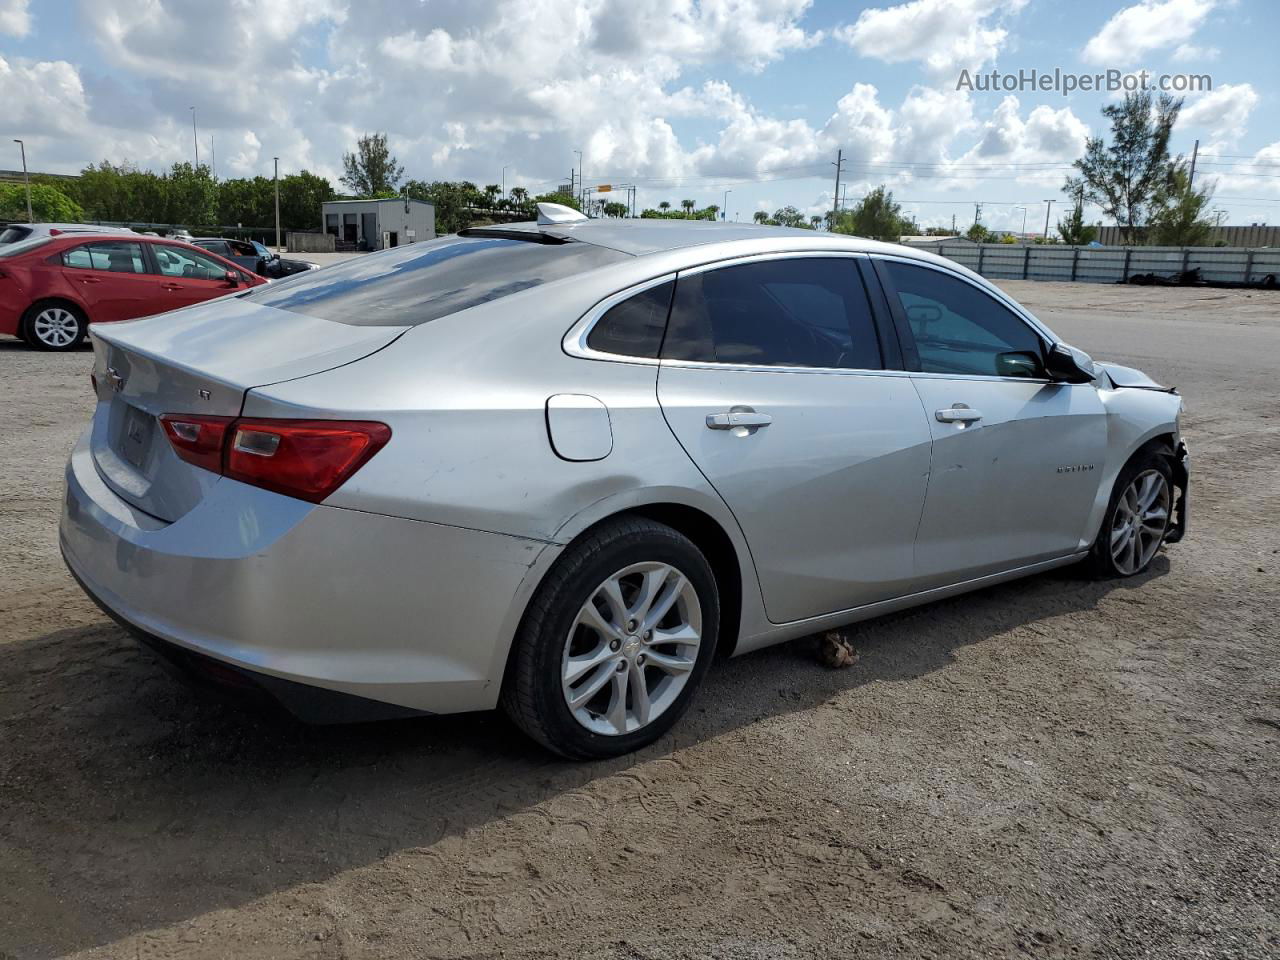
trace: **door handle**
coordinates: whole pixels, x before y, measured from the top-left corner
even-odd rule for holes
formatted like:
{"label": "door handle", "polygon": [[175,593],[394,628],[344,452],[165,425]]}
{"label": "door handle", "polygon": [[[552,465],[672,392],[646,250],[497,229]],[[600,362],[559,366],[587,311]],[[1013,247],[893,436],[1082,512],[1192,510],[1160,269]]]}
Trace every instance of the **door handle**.
{"label": "door handle", "polygon": [[938,421],[946,423],[970,423],[982,420],[982,414],[964,404],[956,404],[952,407],[935,410],[935,416]]}
{"label": "door handle", "polygon": [[161,285],[163,290],[170,291],[177,291],[183,289],[182,285],[178,284],[166,283]]}
{"label": "door handle", "polygon": [[709,429],[718,430],[729,430],[736,427],[757,428],[767,426],[772,423],[772,417],[767,414],[756,412],[749,408],[735,408],[728,412],[710,415],[706,416],[706,425]]}
{"label": "door handle", "polygon": [[78,277],[75,279],[84,284],[97,284],[102,282],[100,278],[85,276],[87,277]]}

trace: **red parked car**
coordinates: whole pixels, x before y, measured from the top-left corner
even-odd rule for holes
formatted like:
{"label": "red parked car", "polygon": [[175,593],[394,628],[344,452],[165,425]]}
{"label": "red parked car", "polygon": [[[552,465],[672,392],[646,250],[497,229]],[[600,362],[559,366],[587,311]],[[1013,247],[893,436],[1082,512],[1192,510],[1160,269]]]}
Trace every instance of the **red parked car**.
{"label": "red parked car", "polygon": [[121,321],[169,311],[268,281],[217,255],[182,242],[147,236],[64,234],[0,246],[0,334],[15,335],[38,349],[61,351],[74,349],[83,341],[89,323]]}

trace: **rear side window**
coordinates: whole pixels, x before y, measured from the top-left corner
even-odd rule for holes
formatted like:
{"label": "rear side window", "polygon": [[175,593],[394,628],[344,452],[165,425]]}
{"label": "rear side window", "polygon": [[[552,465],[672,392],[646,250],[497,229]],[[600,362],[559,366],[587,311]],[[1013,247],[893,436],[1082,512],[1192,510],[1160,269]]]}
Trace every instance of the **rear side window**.
{"label": "rear side window", "polygon": [[596,322],[587,338],[587,345],[591,350],[618,355],[654,359],[658,358],[675,285],[674,281],[667,281],[633,296],[612,307]]}
{"label": "rear side window", "polygon": [[136,243],[112,242],[88,244],[73,248],[64,252],[62,257],[64,266],[76,268],[123,273],[147,273],[147,268],[143,256],[141,245]]}
{"label": "rear side window", "polygon": [[30,228],[17,226],[10,226],[0,231],[0,244],[7,244],[16,243],[26,238],[33,232]]}
{"label": "rear side window", "polygon": [[814,257],[770,260],[716,269],[678,278],[663,354],[665,358],[740,364],[855,369],[881,369],[882,360],[865,289],[852,259]]}
{"label": "rear side window", "polygon": [[417,325],[531,288],[630,258],[628,254],[582,242],[549,243],[490,236],[449,236],[357,257],[326,269],[299,274],[282,284],[261,286],[241,296],[247,300],[324,319],[356,325],[385,326]]}

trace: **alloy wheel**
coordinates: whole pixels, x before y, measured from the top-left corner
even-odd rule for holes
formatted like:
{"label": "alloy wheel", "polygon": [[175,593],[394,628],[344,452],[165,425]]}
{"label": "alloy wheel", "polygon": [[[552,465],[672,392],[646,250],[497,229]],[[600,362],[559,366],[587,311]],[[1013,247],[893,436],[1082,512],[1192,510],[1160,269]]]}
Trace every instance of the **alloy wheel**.
{"label": "alloy wheel", "polygon": [[1171,497],[1169,486],[1164,475],[1157,470],[1149,469],[1137,475],[1125,490],[1116,505],[1110,536],[1111,557],[1118,571],[1125,575],[1135,574],[1148,564],[1162,543],[1169,524]]}
{"label": "alloy wheel", "polygon": [[64,348],[72,344],[80,335],[80,321],[71,311],[60,307],[48,307],[38,313],[32,322],[31,329],[34,336],[41,344],[56,349]]}
{"label": "alloy wheel", "polygon": [[702,639],[702,611],[698,595],[690,579],[670,563],[646,562],[626,566],[600,584],[582,605],[567,635],[562,658],[562,690],[566,703],[577,722],[594,733],[616,736],[634,732],[653,722],[678,699],[694,669]]}

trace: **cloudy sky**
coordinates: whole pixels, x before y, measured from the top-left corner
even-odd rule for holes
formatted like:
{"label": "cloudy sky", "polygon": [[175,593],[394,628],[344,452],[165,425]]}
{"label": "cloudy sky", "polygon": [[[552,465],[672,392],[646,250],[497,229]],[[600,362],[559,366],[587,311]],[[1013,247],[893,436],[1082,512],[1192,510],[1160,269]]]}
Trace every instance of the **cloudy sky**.
{"label": "cloudy sky", "polygon": [[722,204],[738,219],[788,203],[815,214],[831,208],[836,150],[844,149],[849,199],[884,181],[923,224],[968,226],[980,200],[986,225],[1014,229],[1043,226],[1045,209],[1087,134],[1102,129],[1099,107],[1119,94],[957,90],[961,72],[1150,70],[1155,74],[1210,74],[1213,91],[1189,94],[1173,147],[1188,154],[1200,138],[1198,174],[1217,180],[1216,206],[1230,223],[1280,222],[1280,131],[1275,58],[1280,15],[1278,0],[918,0],[873,4],[804,0],[6,0],[0,2],[0,169],[20,166],[13,137],[25,138],[32,169],[68,173],[104,158],[158,168],[193,156],[190,106],[197,108],[202,161],[215,152],[218,176],[270,175],[273,155],[285,172],[306,168],[337,179],[343,153],[362,131],[385,130],[409,177],[500,182],[542,192],[566,181],[581,149],[587,183],[636,183],[642,205],[681,200]]}

